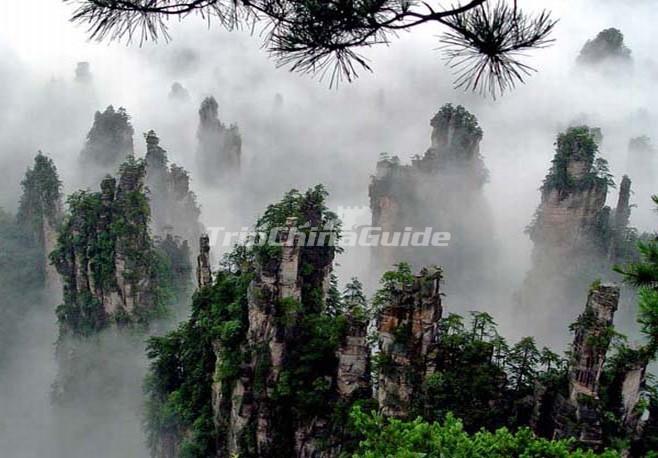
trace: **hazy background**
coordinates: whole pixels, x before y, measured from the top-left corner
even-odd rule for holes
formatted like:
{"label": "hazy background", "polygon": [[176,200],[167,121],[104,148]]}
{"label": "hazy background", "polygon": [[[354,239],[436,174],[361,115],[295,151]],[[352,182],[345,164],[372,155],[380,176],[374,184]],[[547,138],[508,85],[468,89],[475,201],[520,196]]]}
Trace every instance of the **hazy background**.
{"label": "hazy background", "polygon": [[[436,50],[439,31],[429,26],[404,35],[390,45],[365,50],[375,73],[364,72],[356,82],[330,89],[327,81],[277,68],[260,46],[259,38],[242,31],[228,32],[194,18],[171,22],[172,43],[133,45],[88,42],[84,28],[67,22],[72,8],[55,0],[3,1],[0,7],[0,179],[0,206],[14,212],[19,197],[20,181],[38,149],[55,159],[67,194],[79,187],[77,160],[95,111],[110,105],[125,107],[132,117],[137,155],[143,155],[145,147],[141,133],[155,129],[170,159],[191,171],[193,189],[198,193],[204,225],[239,228],[253,223],[258,213],[292,187],[300,189],[323,182],[331,193],[331,207],[356,207],[357,223],[368,224],[368,182],[381,151],[399,155],[403,161],[429,147],[430,119],[444,102],[460,103],[477,116],[485,135],[480,147],[491,178],[484,191],[493,211],[495,229],[490,238],[502,254],[494,269],[505,294],[473,307],[491,312],[511,339],[524,335],[523,323],[510,319],[512,293],[519,287],[528,268],[531,243],[523,233],[539,201],[539,186],[549,167],[556,134],[575,121],[584,121],[603,130],[602,152],[618,182],[627,169],[627,140],[642,133],[658,139],[656,118],[658,71],[654,40],[658,12],[652,0],[560,0],[519,2],[527,9],[550,7],[560,20],[554,34],[554,47],[532,53],[528,61],[540,71],[525,84],[496,101],[452,90],[452,76]],[[53,423],[48,405],[48,391],[54,377],[54,345],[56,330],[54,303],[26,322],[25,338],[17,343],[10,369],[0,376],[0,450],[16,452],[10,456],[46,456]],[[226,189],[205,189],[195,179],[195,135],[200,101],[208,94],[217,98],[223,123],[238,123],[243,139],[242,175]],[[585,41],[606,27],[619,27],[633,53],[634,69],[623,76],[609,78],[575,69],[574,60]],[[646,232],[657,226],[648,195],[654,183],[634,183],[637,191],[631,224]],[[356,250],[341,255],[338,271],[342,284],[355,274],[366,280],[369,292],[376,286],[368,279],[368,258]],[[74,70],[78,61],[89,61],[94,82],[87,86],[74,82]],[[106,456],[139,456],[140,430],[131,439],[115,438],[126,450]],[[176,80],[191,93],[188,102],[170,100],[167,95]],[[608,204],[614,206],[617,195],[613,189]],[[444,301],[450,310],[450,296]]]}

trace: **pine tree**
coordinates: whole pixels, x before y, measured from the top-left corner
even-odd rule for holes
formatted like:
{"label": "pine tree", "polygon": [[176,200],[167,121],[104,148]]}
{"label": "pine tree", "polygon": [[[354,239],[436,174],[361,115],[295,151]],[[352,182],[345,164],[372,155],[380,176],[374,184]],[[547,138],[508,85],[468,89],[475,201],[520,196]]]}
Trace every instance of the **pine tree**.
{"label": "pine tree", "polygon": [[[644,349],[648,359],[654,359],[658,350],[658,239],[654,238],[653,240],[637,243],[641,258],[639,262],[633,263],[623,267],[618,266],[614,269],[623,276],[626,283],[638,288],[638,321],[644,334],[647,338],[648,342]],[[658,206],[658,196],[652,196],[654,203]]]}
{"label": "pine tree", "polygon": [[523,389],[531,389],[531,382],[535,379],[537,372],[537,365],[540,361],[540,354],[532,337],[525,337],[512,347],[507,360],[510,376],[510,380],[512,383],[515,391],[519,392]]}
{"label": "pine tree", "polygon": [[472,311],[471,314],[471,335],[473,340],[483,341],[491,339],[496,336],[496,324],[492,316],[485,312]]}

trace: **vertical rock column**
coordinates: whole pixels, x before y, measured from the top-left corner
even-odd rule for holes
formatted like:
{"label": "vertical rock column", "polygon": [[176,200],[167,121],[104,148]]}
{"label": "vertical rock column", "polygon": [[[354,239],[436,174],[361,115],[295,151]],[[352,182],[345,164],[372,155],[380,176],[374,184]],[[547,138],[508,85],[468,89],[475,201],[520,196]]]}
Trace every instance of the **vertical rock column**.
{"label": "vertical rock column", "polygon": [[389,303],[384,306],[377,322],[380,365],[378,377],[378,391],[377,396],[382,413],[389,416],[402,417],[409,415],[413,400],[419,393],[421,381],[434,372],[435,345],[438,337],[438,323],[442,314],[441,295],[438,287],[442,276],[440,268],[422,269],[410,285],[401,285],[400,293],[394,295]]}
{"label": "vertical rock column", "polygon": [[575,402],[579,394],[585,394],[589,396],[595,396],[598,392],[600,378],[611,337],[610,333],[614,315],[619,301],[619,287],[612,285],[597,285],[590,291],[587,302],[586,309],[577,322],[575,338],[572,349],[572,359],[570,367],[570,399]]}
{"label": "vertical rock column", "polygon": [[217,101],[212,97],[208,97],[202,102],[199,112],[199,123],[197,133],[198,144],[196,156],[201,180],[208,184],[221,184],[222,179],[226,179],[239,172],[242,149],[242,140],[237,125],[232,125],[228,127],[221,122],[218,117],[219,110]]}
{"label": "vertical rock column", "polygon": [[613,264],[624,262],[619,253],[628,249],[626,224],[629,216],[629,206],[630,180],[626,178],[621,181],[618,207],[613,211],[605,205],[612,178],[607,171],[607,161],[599,155],[597,140],[598,129],[582,126],[570,128],[557,136],[556,149],[551,168],[545,178],[541,190],[541,201],[527,232],[533,242],[532,263],[518,296],[519,314],[526,322],[532,314],[530,333],[547,333],[551,345],[559,345],[562,328],[560,318],[574,319],[579,311],[569,305],[579,302],[583,291],[597,278],[607,279],[611,277]]}
{"label": "vertical rock column", "polygon": [[209,236],[205,234],[200,239],[200,253],[197,258],[197,283],[199,288],[202,288],[211,284],[212,284],[212,273],[211,273],[209,257],[210,247]]}
{"label": "vertical rock column", "polygon": [[630,216],[630,207],[631,181],[627,175],[624,175],[620,184],[617,206],[615,212],[615,223],[617,228],[625,228],[628,224]]}
{"label": "vertical rock column", "polygon": [[63,217],[62,204],[61,183],[54,162],[40,151],[35,158],[33,166],[27,169],[24,179],[21,181],[22,193],[17,214],[17,222],[21,228],[32,235],[33,240],[43,253],[39,268],[43,273],[43,279],[46,292],[52,297],[61,297],[62,283],[56,268],[49,262],[49,255],[57,246],[57,231]]}
{"label": "vertical rock column", "polygon": [[623,244],[631,213],[630,199],[631,189],[631,181],[627,175],[624,175],[620,184],[617,205],[614,212],[614,216],[612,221],[614,230],[614,235],[611,240],[608,255],[610,262],[617,262],[623,255],[621,248]]}
{"label": "vertical rock column", "polygon": [[642,416],[642,411],[636,408],[641,398],[641,392],[645,389],[647,361],[637,361],[630,366],[624,375],[622,385],[622,422],[627,431],[634,437],[640,433],[643,425]]}
{"label": "vertical rock column", "polygon": [[[244,453],[243,446],[246,437],[254,434],[253,452],[260,456],[268,456],[272,443],[275,419],[270,408],[270,399],[284,363],[287,347],[286,331],[277,320],[278,309],[285,300],[299,301],[301,297],[301,284],[298,277],[300,250],[296,233],[296,218],[287,219],[288,231],[280,234],[281,251],[281,259],[256,265],[256,275],[248,289],[248,317],[249,325],[245,350],[251,354],[251,359],[240,367],[240,375],[231,391],[216,382],[213,387],[213,405],[216,425],[227,433],[226,456]],[[254,431],[248,431],[253,427]]]}
{"label": "vertical rock column", "polygon": [[190,189],[190,178],[188,173],[184,168],[169,163],[167,152],[160,145],[160,140],[155,132],[151,130],[145,134],[147,149],[145,158],[146,166],[146,185],[150,192],[149,196],[151,208],[151,226],[153,234],[157,237],[163,238],[170,234],[190,243],[200,239],[203,227],[199,220],[200,214],[200,209],[196,201],[196,195]]}
{"label": "vertical rock column", "polygon": [[[476,118],[463,107],[445,104],[431,120],[431,145],[424,154],[414,156],[409,165],[402,165],[397,157],[384,157],[377,163],[376,174],[371,178],[369,193],[373,227],[382,228],[382,242],[372,248],[375,272],[386,271],[391,265],[403,261],[417,267],[431,265],[441,258],[441,264],[455,281],[451,282],[452,296],[459,303],[477,303],[482,299],[471,285],[491,283],[491,273],[483,267],[493,262],[495,251],[489,241],[493,232],[491,212],[483,190],[488,173],[480,152],[480,143],[484,134]],[[433,232],[448,232],[452,237],[448,246],[435,247],[402,245],[390,242],[396,236],[391,233],[412,229],[421,232],[430,227]]]}
{"label": "vertical rock column", "polygon": [[585,310],[575,324],[575,336],[571,351],[572,353],[569,369],[569,396],[560,406],[556,424],[555,437],[574,437],[580,442],[592,447],[600,446],[602,442],[602,433],[598,400],[600,379],[612,335],[612,326],[614,314],[617,309],[620,291],[617,285],[596,284],[590,291]]}
{"label": "vertical rock column", "polygon": [[367,342],[367,327],[368,323],[366,319],[353,313],[348,313],[348,330],[347,335],[343,344],[338,351],[337,391],[340,396],[345,399],[351,399],[355,393],[361,392],[365,390],[369,390],[370,382],[368,375],[369,355],[369,350]]}

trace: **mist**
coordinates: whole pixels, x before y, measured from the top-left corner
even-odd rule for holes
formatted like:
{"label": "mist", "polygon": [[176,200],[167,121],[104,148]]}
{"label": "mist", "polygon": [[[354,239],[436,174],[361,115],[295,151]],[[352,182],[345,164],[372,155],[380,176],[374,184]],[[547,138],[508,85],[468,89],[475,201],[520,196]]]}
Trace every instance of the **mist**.
{"label": "mist", "polygon": [[[0,208],[15,214],[23,175],[39,149],[52,158],[59,170],[65,196],[89,184],[81,172],[78,159],[95,112],[110,105],[126,108],[135,129],[135,153],[143,158],[146,148],[142,133],[155,129],[170,161],[186,168],[201,207],[201,220],[206,228],[224,227],[235,231],[252,226],[266,207],[292,188],[302,190],[322,182],[330,193],[329,206],[352,225],[370,225],[368,185],[381,152],[398,155],[404,164],[430,147],[430,120],[444,103],[461,104],[477,117],[484,134],[479,148],[490,176],[482,191],[494,225],[487,241],[498,253],[488,282],[471,286],[482,303],[466,304],[458,291],[444,300],[447,311],[466,312],[470,307],[490,313],[510,341],[537,331],[539,342],[569,342],[568,326],[585,304],[587,291],[574,300],[573,314],[549,326],[533,323],[533,310],[518,314],[512,301],[531,265],[532,242],[524,232],[541,200],[539,188],[551,165],[556,135],[571,125],[584,124],[602,128],[601,156],[607,159],[617,184],[628,171],[628,140],[646,134],[658,146],[658,91],[658,65],[653,38],[657,14],[653,1],[591,0],[576,2],[557,0],[547,5],[559,19],[552,47],[533,52],[527,61],[538,70],[523,84],[496,100],[453,89],[451,72],[440,57],[436,32],[429,26],[401,36],[390,45],[364,50],[375,72],[362,71],[359,79],[330,88],[328,81],[278,68],[248,30],[229,32],[195,18],[169,23],[173,42],[136,44],[88,42],[84,28],[67,22],[72,8],[58,1],[9,2],[0,7],[0,171]],[[120,363],[121,393],[112,401],[89,398],[95,416],[77,411],[59,412],[50,405],[51,385],[56,378],[55,347],[57,328],[55,309],[61,298],[49,296],[30,306],[19,319],[0,368],[0,449],[17,458],[36,456],[107,456],[148,456],[141,420],[142,380],[148,367],[142,342],[134,342],[130,349],[117,348],[111,336],[100,336],[99,342],[112,363]],[[199,104],[210,94],[218,100],[220,121],[238,124],[243,141],[241,173],[217,186],[202,185],[195,156]],[[632,53],[633,67],[614,76],[577,68],[575,60],[583,44],[607,27],[620,28]],[[366,248],[354,248],[339,256],[336,270],[341,286],[357,275],[370,295],[378,288]],[[657,220],[650,197],[654,182],[633,181],[631,225],[641,232],[654,232]],[[633,297],[622,297],[620,330],[635,335]],[[88,84],[74,79],[77,62],[89,62],[92,79]],[[181,84],[189,98],[169,98],[173,83]],[[215,267],[226,247],[214,246]],[[527,2],[524,8],[537,9],[547,2]],[[610,190],[607,205],[615,206],[616,190]],[[189,241],[195,255],[198,240]],[[63,433],[58,423],[71,426]]]}

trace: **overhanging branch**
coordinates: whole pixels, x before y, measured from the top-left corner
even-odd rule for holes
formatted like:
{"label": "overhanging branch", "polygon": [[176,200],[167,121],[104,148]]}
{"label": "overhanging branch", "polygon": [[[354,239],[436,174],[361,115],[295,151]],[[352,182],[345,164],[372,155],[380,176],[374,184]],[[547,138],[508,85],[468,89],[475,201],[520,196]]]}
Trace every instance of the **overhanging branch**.
{"label": "overhanging branch", "polygon": [[62,0],[78,5],[71,18],[74,22],[86,24],[92,39],[131,40],[138,36],[140,43],[148,40],[169,39],[167,24],[169,18],[198,14],[209,20],[213,17],[230,30],[247,21],[252,26],[259,22],[266,30],[264,46],[279,63],[297,71],[331,75],[330,85],[344,78],[350,81],[356,77],[359,69],[371,71],[367,61],[356,49],[387,43],[401,30],[409,30],[420,25],[433,23],[450,29],[441,39],[448,65],[457,72],[456,87],[489,92],[495,96],[524,80],[534,69],[519,61],[522,52],[544,47],[551,43],[549,36],[556,23],[546,11],[533,18],[518,9],[516,0],[510,6],[503,0],[472,0],[443,9],[421,0],[108,0]]}

